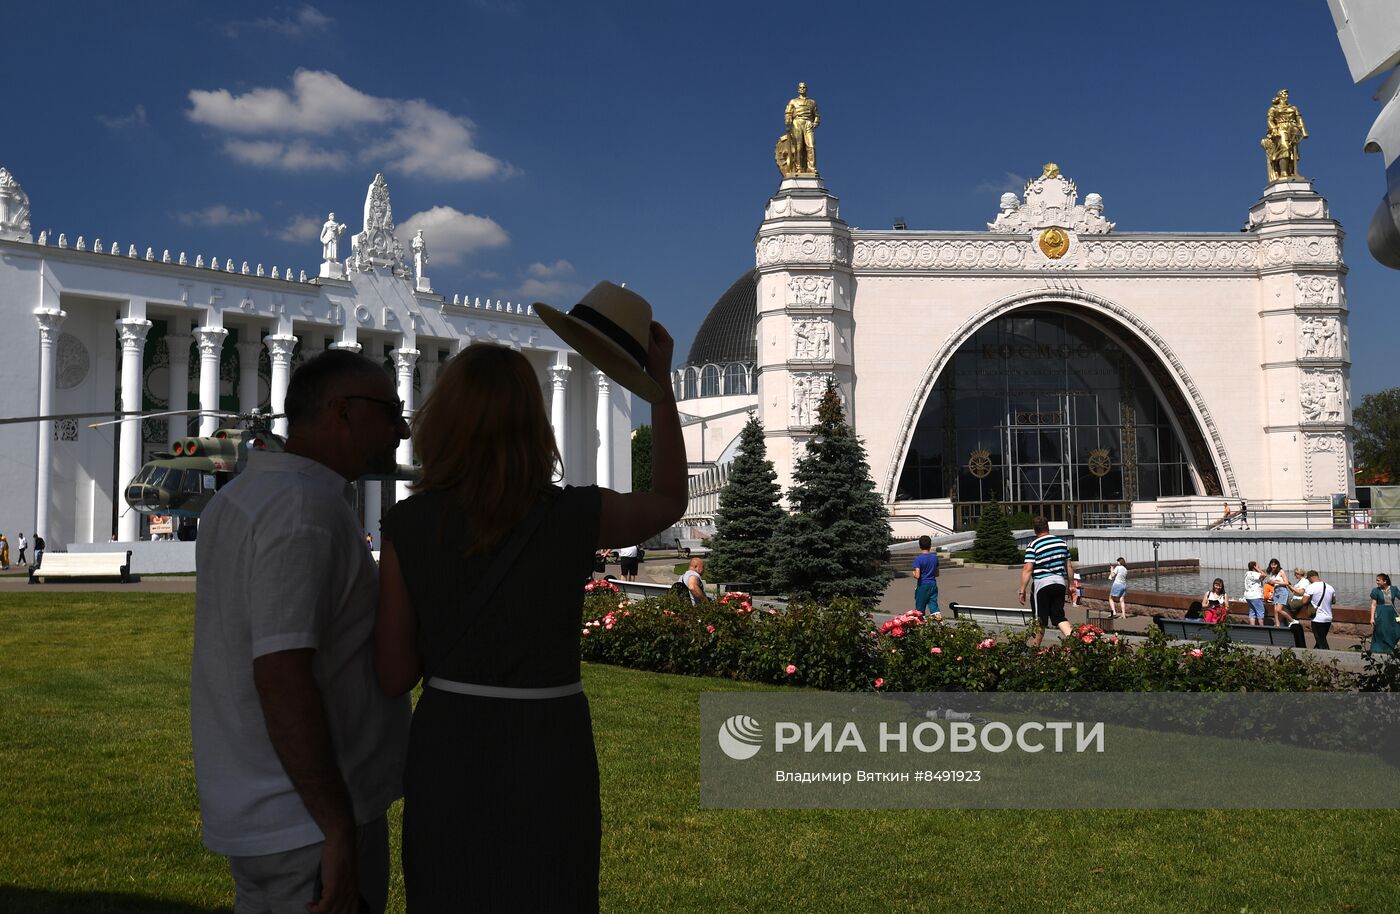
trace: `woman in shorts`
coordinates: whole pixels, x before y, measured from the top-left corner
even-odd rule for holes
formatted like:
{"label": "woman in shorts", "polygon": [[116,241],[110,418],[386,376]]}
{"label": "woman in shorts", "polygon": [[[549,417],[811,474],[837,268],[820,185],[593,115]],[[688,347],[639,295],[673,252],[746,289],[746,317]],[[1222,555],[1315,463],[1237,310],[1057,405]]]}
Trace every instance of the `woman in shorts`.
{"label": "woman in shorts", "polygon": [[1270,599],[1274,610],[1274,626],[1285,626],[1283,619],[1286,618],[1289,625],[1294,621],[1292,616],[1287,610],[1287,604],[1290,591],[1288,578],[1277,558],[1272,558],[1265,569],[1265,583],[1271,587]]}
{"label": "woman in shorts", "polygon": [[[1119,557],[1110,571],[1110,580],[1111,584],[1109,596],[1110,618],[1121,616],[1126,619],[1126,603],[1127,579],[1128,571],[1124,557]],[[1115,608],[1115,599],[1118,603]]]}
{"label": "woman in shorts", "polygon": [[1263,626],[1264,622],[1264,601],[1263,596],[1264,574],[1260,571],[1256,561],[1250,561],[1247,568],[1242,596],[1249,608],[1248,617],[1248,624]]}

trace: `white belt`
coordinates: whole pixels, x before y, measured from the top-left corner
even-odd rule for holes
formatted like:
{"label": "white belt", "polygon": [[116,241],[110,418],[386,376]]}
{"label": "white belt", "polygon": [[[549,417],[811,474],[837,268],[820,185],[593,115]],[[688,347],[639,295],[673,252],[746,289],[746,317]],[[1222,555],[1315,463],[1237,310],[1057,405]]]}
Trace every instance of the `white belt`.
{"label": "white belt", "polygon": [[556,699],[582,693],[584,689],[580,680],[563,686],[531,688],[498,687],[459,682],[432,676],[427,683],[428,687],[450,692],[481,697],[524,700]]}

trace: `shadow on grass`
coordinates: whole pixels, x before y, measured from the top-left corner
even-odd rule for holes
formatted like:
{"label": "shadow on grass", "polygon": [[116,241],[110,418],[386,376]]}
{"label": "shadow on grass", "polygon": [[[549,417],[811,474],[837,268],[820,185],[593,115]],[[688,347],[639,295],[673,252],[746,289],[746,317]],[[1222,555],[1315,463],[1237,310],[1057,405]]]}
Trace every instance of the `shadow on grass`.
{"label": "shadow on grass", "polygon": [[232,908],[224,907],[212,908],[151,898],[138,895],[107,892],[69,892],[8,886],[0,885],[0,910],[9,914],[69,914],[82,911],[86,914],[229,914]]}

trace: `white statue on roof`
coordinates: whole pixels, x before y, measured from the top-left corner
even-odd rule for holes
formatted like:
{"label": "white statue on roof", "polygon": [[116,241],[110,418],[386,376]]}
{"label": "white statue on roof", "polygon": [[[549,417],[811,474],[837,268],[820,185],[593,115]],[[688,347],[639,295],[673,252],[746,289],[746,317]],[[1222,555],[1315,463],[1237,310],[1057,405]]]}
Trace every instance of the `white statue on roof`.
{"label": "white statue on roof", "polygon": [[403,246],[396,236],[388,187],[383,175],[377,174],[368,189],[364,206],[364,219],[362,231],[352,238],[352,255],[349,262],[352,269],[363,271],[371,271],[377,267],[390,269],[395,276],[406,279],[410,275],[403,258],[404,252]]}
{"label": "white statue on roof", "polygon": [[32,241],[30,218],[29,199],[21,186],[7,169],[0,167],[0,239],[27,241]]}

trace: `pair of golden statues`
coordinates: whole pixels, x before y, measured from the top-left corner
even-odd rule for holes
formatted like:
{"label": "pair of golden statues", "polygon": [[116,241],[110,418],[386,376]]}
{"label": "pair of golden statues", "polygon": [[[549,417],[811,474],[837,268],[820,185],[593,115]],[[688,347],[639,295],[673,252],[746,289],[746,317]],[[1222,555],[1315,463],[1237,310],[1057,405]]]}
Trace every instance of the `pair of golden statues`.
{"label": "pair of golden statues", "polygon": [[[783,177],[817,176],[814,133],[821,122],[816,102],[807,95],[807,84],[803,82],[798,84],[798,95],[789,101],[785,110],[786,131],[780,136],[775,149],[776,163]],[[1267,136],[1260,141],[1266,155],[1269,183],[1299,179],[1298,166],[1300,144],[1308,135],[1298,108],[1290,103],[1288,91],[1282,88],[1274,97],[1267,114]]]}

